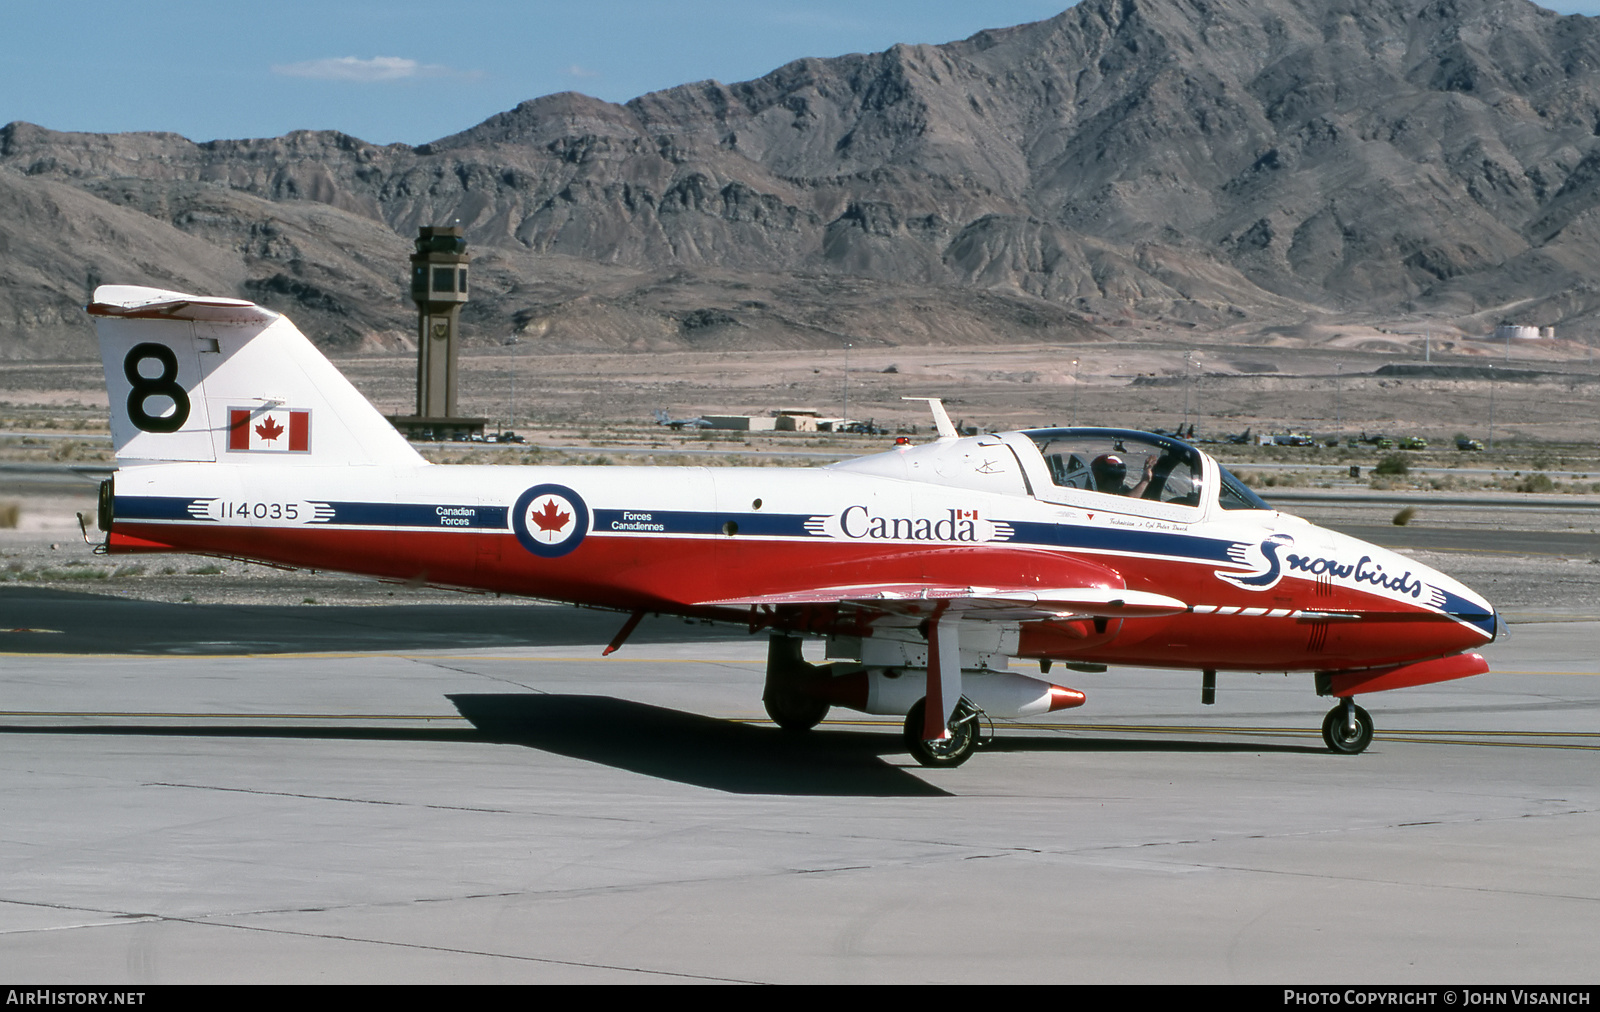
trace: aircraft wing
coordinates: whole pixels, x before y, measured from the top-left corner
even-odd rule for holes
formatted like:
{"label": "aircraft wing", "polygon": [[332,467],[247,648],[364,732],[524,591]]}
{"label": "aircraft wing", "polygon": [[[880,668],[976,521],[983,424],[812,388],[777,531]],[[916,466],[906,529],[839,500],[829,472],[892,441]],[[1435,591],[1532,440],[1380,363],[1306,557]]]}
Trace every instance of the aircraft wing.
{"label": "aircraft wing", "polygon": [[768,606],[822,604],[852,605],[889,613],[925,614],[942,604],[941,611],[959,612],[966,618],[1018,621],[1072,617],[1134,618],[1169,615],[1189,611],[1189,605],[1175,598],[1149,592],[1117,588],[1011,588],[895,583],[824,587],[699,602],[703,606]]}
{"label": "aircraft wing", "polygon": [[1186,602],[1164,595],[1121,588],[1081,587],[1051,588],[1006,588],[914,583],[891,583],[824,587],[706,601],[707,606],[829,605],[887,616],[893,625],[914,619],[925,624],[929,655],[922,737],[928,741],[949,739],[949,722],[962,695],[959,625],[964,621],[1003,622],[1077,618],[1138,618],[1176,614],[1190,610]]}

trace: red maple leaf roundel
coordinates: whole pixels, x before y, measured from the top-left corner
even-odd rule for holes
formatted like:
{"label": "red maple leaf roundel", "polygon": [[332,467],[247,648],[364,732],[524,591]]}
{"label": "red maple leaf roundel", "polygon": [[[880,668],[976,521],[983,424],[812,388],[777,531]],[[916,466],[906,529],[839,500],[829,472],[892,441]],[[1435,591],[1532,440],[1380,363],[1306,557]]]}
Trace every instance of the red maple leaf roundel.
{"label": "red maple leaf roundel", "polygon": [[277,424],[269,414],[263,422],[255,427],[256,433],[263,439],[269,442],[275,441],[283,432],[283,427]]}
{"label": "red maple leaf roundel", "polygon": [[565,527],[571,518],[571,514],[557,509],[556,502],[553,498],[547,500],[542,510],[531,514],[530,518],[542,532],[556,532]]}

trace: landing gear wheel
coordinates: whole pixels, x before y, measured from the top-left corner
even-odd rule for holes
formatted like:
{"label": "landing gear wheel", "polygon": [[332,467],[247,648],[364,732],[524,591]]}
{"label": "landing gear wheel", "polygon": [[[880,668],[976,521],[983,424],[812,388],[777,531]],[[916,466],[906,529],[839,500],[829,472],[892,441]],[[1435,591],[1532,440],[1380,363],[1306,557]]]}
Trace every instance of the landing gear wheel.
{"label": "landing gear wheel", "polygon": [[908,750],[918,763],[926,767],[943,768],[959,766],[969,758],[979,743],[979,713],[963,702],[957,705],[950,728],[951,736],[946,739],[927,740],[923,739],[926,701],[925,697],[914,704],[907,715],[903,733]]}
{"label": "landing gear wheel", "polygon": [[770,690],[763,697],[764,706],[770,718],[783,730],[793,733],[810,731],[826,717],[831,707],[827,701],[818,699],[797,689],[778,690]]}
{"label": "landing gear wheel", "polygon": [[[1370,744],[1374,731],[1374,725],[1371,716],[1362,708],[1347,701],[1332,708],[1325,717],[1322,728],[1323,738],[1329,749],[1336,753],[1351,755],[1362,753]],[[1355,727],[1353,734],[1350,728],[1347,706],[1354,711]]]}

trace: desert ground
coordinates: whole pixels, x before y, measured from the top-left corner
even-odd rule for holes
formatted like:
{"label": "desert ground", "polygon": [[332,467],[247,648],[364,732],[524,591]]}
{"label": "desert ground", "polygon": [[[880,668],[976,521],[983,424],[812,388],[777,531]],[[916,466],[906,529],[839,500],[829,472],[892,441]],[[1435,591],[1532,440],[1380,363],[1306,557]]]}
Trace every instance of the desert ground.
{"label": "desert ground", "polygon": [[[767,413],[794,406],[874,421],[889,428],[928,425],[927,409],[902,397],[942,397],[954,418],[988,429],[1075,424],[1168,429],[1194,422],[1199,440],[1241,431],[1421,435],[1438,445],[1462,433],[1487,442],[1491,432],[1498,447],[1600,443],[1600,374],[1589,339],[1494,342],[1410,324],[1405,332],[1364,324],[1311,326],[1234,334],[1128,327],[1107,341],[955,346],[873,344],[838,348],[612,352],[580,350],[528,337],[474,340],[462,352],[461,412],[514,426],[542,445],[666,438],[651,422],[658,408],[677,418],[709,413]],[[105,395],[98,360],[0,363],[0,431],[105,431]],[[335,357],[337,366],[386,414],[414,412],[415,353],[403,351]],[[791,436],[774,445],[790,448],[807,441]]]}
{"label": "desert ground", "polygon": [[[1600,376],[1583,344],[1559,341],[1497,345],[1433,336],[1433,364],[1510,372],[1516,379],[1430,378],[1381,372],[1384,366],[1425,364],[1424,337],[1369,329],[1248,337],[1140,332],[1116,343],[987,347],[886,347],[848,350],[811,351],[586,353],[529,343],[470,347],[463,356],[462,410],[524,434],[527,445],[431,444],[423,452],[437,462],[812,466],[888,447],[899,432],[924,440],[932,432],[926,407],[904,396],[941,396],[959,423],[990,429],[1074,424],[1173,429],[1190,422],[1200,442],[1243,432],[1303,432],[1319,438],[1421,435],[1431,447],[1402,454],[1367,444],[1297,447],[1205,443],[1205,447],[1269,498],[1284,493],[1429,495],[1442,503],[1474,495],[1505,496],[1541,509],[1421,508],[1412,522],[1484,530],[1485,553],[1423,559],[1475,583],[1493,580],[1502,608],[1600,608],[1600,552],[1539,559],[1491,551],[1495,529],[1595,532],[1600,514]],[[180,601],[314,604],[460,600],[453,592],[189,557],[110,558],[94,555],[77,528],[76,513],[92,516],[98,472],[113,466],[99,362],[6,363],[0,370],[0,580]],[[885,435],[673,431],[652,421],[658,408],[674,418],[803,407],[841,416],[848,382],[849,417],[875,420]],[[398,415],[413,409],[414,358],[394,353],[340,357],[336,363],[381,410]],[[1325,523],[1387,524],[1398,509],[1385,501],[1350,503],[1328,498],[1287,504],[1283,508]],[[1458,433],[1494,445],[1477,453],[1454,449]],[[1386,457],[1405,461],[1405,474],[1373,473]]]}

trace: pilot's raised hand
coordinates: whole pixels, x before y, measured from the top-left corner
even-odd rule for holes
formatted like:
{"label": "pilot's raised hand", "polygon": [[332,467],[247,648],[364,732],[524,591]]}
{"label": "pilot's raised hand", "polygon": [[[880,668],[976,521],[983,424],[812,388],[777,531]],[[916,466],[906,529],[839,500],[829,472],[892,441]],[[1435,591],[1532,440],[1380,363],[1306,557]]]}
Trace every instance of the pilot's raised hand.
{"label": "pilot's raised hand", "polygon": [[1156,459],[1153,455],[1146,458],[1144,463],[1142,479],[1127,492],[1128,496],[1135,498],[1142,498],[1149,486],[1153,478],[1156,465]]}

